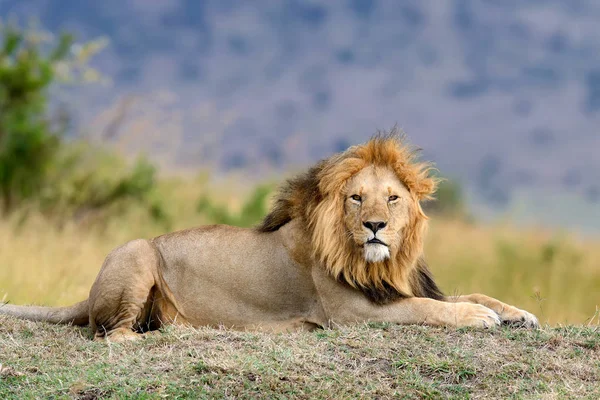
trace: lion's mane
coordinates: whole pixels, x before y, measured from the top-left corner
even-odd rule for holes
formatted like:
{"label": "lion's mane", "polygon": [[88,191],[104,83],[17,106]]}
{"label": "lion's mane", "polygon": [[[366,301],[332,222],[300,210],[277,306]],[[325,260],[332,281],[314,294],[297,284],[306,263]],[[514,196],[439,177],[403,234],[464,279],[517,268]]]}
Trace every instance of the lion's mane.
{"label": "lion's mane", "polygon": [[[423,257],[423,241],[427,227],[427,218],[420,205],[420,201],[430,199],[436,188],[438,180],[430,175],[432,168],[430,163],[417,161],[418,150],[406,143],[405,136],[395,128],[388,132],[379,133],[364,144],[351,147],[347,150],[323,160],[303,174],[287,181],[278,193],[273,208],[257,229],[264,232],[275,231],[292,220],[299,219],[311,238],[313,256],[320,261],[333,277],[361,291],[374,302],[384,304],[400,298],[413,296],[439,299],[443,297],[433,280]],[[367,263],[359,250],[349,239],[343,222],[344,212],[345,187],[348,179],[369,165],[385,166],[391,169],[408,189],[412,197],[412,206],[410,210],[410,222],[402,231],[400,250],[392,258],[376,263]]]}

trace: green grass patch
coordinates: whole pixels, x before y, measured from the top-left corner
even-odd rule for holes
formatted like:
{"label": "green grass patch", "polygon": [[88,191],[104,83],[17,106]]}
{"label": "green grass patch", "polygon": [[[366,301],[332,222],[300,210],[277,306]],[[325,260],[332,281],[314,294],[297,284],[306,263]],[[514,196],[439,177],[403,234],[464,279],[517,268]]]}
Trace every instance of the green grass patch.
{"label": "green grass patch", "polygon": [[201,328],[169,327],[138,342],[118,344],[91,342],[88,329],[44,324],[0,317],[0,399],[63,398],[94,399],[98,398],[141,399],[176,398],[403,398],[411,399],[468,398],[598,398],[600,394],[600,333],[597,327],[570,326],[557,328],[546,327],[535,331],[506,328],[484,331],[435,328],[389,324],[366,324],[350,328],[281,334],[251,333]]}

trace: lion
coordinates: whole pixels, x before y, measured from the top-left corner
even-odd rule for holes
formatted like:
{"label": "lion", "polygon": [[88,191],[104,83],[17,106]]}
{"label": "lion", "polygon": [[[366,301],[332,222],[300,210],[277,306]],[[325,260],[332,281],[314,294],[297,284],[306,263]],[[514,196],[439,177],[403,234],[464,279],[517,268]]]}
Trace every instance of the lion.
{"label": "lion", "polygon": [[181,324],[279,332],[301,329],[306,330],[372,322],[458,327],[493,327],[505,323],[537,328],[537,318],[530,313],[484,295],[445,296],[437,286],[425,261],[423,245],[428,219],[421,206],[422,201],[432,198],[439,182],[432,175],[432,164],[418,160],[418,150],[408,144],[404,134],[395,129],[377,134],[366,142],[323,160],[303,174],[289,180],[281,187],[268,214],[258,227],[244,228],[222,225],[209,225],[167,234],[150,239],[133,240],[114,250],[107,256],[91,288],[88,299],[69,307],[48,307],[5,305],[0,308],[0,313],[32,320],[90,326],[95,338],[116,341],[135,339],[166,324]]}

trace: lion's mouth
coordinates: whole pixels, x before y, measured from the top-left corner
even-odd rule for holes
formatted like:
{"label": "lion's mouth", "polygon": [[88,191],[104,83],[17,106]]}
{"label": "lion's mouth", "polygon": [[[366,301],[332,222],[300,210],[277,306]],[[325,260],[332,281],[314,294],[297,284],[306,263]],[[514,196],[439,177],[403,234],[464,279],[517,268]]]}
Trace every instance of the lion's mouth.
{"label": "lion's mouth", "polygon": [[374,237],[366,242],[363,246],[364,255],[365,261],[375,263],[382,262],[389,258],[390,258],[390,249],[388,245],[384,242]]}
{"label": "lion's mouth", "polygon": [[365,243],[368,244],[378,244],[386,246],[388,246],[387,244],[377,238],[372,238]]}

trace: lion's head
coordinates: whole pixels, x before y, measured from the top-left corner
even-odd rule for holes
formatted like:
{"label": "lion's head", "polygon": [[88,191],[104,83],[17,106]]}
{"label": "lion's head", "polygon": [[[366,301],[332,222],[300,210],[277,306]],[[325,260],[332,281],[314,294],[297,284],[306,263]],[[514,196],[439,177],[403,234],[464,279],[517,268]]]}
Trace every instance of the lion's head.
{"label": "lion's head", "polygon": [[375,301],[382,303],[404,296],[420,296],[437,297],[441,296],[434,284],[422,259],[424,237],[427,225],[427,218],[421,207],[420,202],[431,197],[437,187],[437,180],[430,175],[431,164],[417,161],[415,149],[406,144],[403,136],[394,128],[390,133],[377,135],[364,144],[351,147],[347,150],[322,161],[302,176],[289,180],[278,196],[275,205],[260,227],[261,231],[274,231],[293,219],[302,219],[311,238],[313,254],[334,277],[362,291]]}

